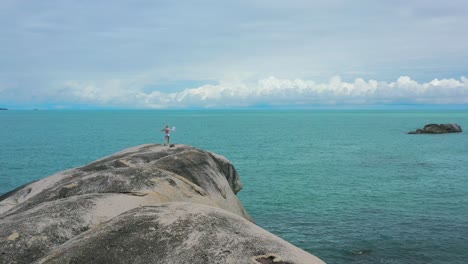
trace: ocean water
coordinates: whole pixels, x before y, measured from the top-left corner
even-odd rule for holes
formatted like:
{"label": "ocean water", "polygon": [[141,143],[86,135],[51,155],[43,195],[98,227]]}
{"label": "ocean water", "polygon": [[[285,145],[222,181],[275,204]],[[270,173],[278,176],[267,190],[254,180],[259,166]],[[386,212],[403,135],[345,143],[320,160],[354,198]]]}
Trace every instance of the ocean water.
{"label": "ocean water", "polygon": [[80,166],[128,147],[148,143],[163,143],[163,133],[159,132],[166,123],[177,128],[171,137],[171,142],[187,144],[221,154],[231,160],[239,172],[244,188],[238,195],[246,208],[258,225],[319,257],[328,263],[468,263],[468,132],[438,135],[409,135],[405,133],[430,123],[457,123],[468,130],[468,112],[458,111],[192,111],[0,111],[0,193],[6,192],[21,185],[65,169]]}

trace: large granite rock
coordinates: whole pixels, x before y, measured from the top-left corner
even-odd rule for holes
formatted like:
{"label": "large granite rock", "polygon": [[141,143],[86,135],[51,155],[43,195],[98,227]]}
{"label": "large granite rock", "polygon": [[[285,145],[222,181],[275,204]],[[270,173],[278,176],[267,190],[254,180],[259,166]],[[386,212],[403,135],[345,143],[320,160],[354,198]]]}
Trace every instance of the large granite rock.
{"label": "large granite rock", "polygon": [[241,217],[221,209],[197,204],[183,203],[168,203],[160,206],[142,207],[134,209],[116,217],[110,221],[102,225],[93,232],[86,232],[72,239],[68,242],[52,251],[37,263],[172,263],[176,264],[183,263],[197,264],[218,263],[292,263],[322,263],[320,260],[300,249],[262,229]]}
{"label": "large granite rock", "polygon": [[432,134],[451,133],[455,133],[462,132],[462,131],[461,127],[457,124],[427,124],[429,125],[425,125],[423,129],[417,129],[416,131],[412,131],[407,134]]}
{"label": "large granite rock", "polygon": [[216,263],[295,263],[323,263],[318,259],[265,231],[254,224],[235,194],[242,188],[238,174],[232,164],[224,157],[188,146],[180,145],[171,148],[160,145],[143,145],[125,150],[82,167],[64,171],[14,190],[0,197],[0,263]]}

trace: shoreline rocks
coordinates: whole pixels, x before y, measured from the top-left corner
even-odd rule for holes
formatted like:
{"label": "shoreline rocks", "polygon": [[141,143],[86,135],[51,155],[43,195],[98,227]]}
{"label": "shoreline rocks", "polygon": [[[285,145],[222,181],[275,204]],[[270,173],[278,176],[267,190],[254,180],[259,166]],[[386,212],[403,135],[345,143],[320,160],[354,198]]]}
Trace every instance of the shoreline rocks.
{"label": "shoreline rocks", "polygon": [[462,128],[457,124],[426,124],[423,129],[418,129],[415,131],[411,131],[407,133],[409,134],[432,134],[453,133],[458,133],[462,132]]}
{"label": "shoreline rocks", "polygon": [[150,144],[127,149],[81,167],[64,171],[20,187],[0,196],[0,263],[194,263],[254,263],[265,256],[274,263],[323,263],[321,260],[256,226],[235,194],[242,189],[239,175],[229,160],[217,154],[185,145],[166,146]]}
{"label": "shoreline rocks", "polygon": [[[105,223],[94,232],[86,232],[70,240],[64,245],[57,248],[41,259],[37,263],[158,263],[192,263],[197,264],[220,263],[311,263],[324,263],[308,253],[277,237],[239,216],[217,208],[198,204],[182,203],[168,203],[161,206],[140,207],[126,212]],[[267,255],[272,255],[271,262],[260,262]]]}

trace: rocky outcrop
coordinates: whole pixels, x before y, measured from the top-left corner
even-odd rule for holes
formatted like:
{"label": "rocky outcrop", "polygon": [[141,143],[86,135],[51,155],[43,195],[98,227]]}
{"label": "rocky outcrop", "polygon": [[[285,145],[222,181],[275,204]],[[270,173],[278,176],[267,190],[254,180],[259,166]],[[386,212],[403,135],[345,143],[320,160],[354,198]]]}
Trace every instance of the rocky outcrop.
{"label": "rocky outcrop", "polygon": [[236,195],[242,188],[239,176],[231,163],[223,157],[210,152],[183,145],[168,147],[160,145],[143,145],[125,150],[82,167],[64,171],[14,190],[0,197],[0,263],[221,263],[323,263],[319,259],[254,225]]}
{"label": "rocky outcrop", "polygon": [[116,217],[103,225],[94,232],[86,232],[54,250],[42,259],[38,263],[146,263],[190,263],[194,264],[225,263],[321,263],[318,259],[271,234],[239,216],[217,208],[202,205],[185,203],[169,203],[158,207],[142,207],[134,209]]}
{"label": "rocky outcrop", "polygon": [[417,129],[416,131],[412,131],[407,134],[432,134],[451,133],[455,133],[462,132],[462,131],[461,127],[457,124],[427,124],[429,125],[425,125],[423,129]]}

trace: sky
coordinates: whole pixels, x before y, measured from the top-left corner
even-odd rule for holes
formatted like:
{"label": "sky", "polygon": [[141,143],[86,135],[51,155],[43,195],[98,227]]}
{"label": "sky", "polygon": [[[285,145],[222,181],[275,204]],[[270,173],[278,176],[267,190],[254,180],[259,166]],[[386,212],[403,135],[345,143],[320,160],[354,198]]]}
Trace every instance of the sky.
{"label": "sky", "polygon": [[0,106],[15,109],[79,109],[98,108],[121,109],[264,108],[356,107],[408,105],[441,106],[468,106],[468,0],[391,0],[290,0],[286,1],[262,0],[192,0],[188,1],[158,0],[92,0],[0,0]]}

